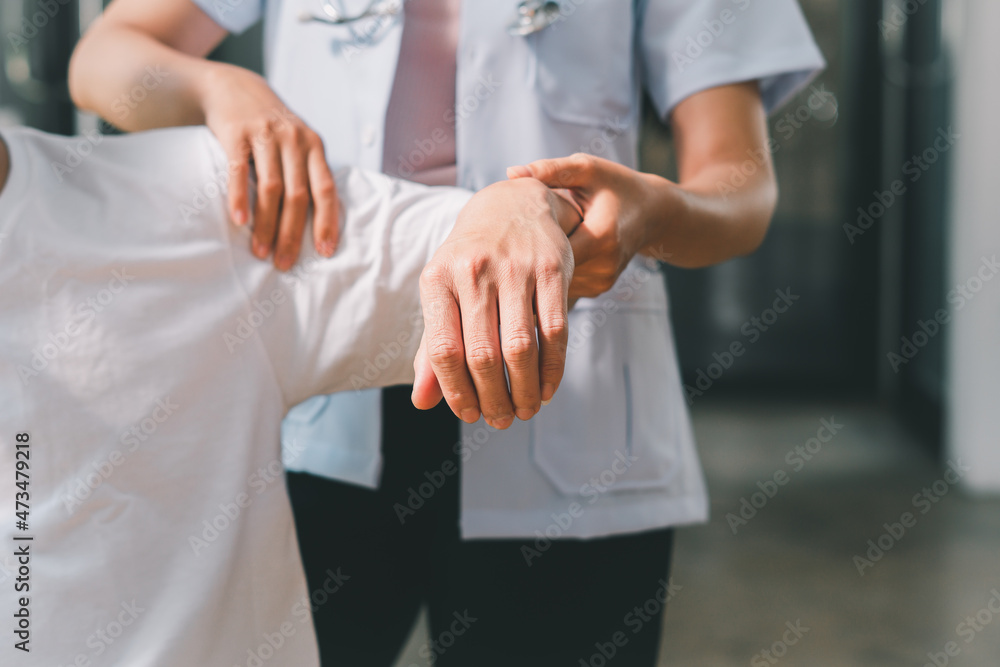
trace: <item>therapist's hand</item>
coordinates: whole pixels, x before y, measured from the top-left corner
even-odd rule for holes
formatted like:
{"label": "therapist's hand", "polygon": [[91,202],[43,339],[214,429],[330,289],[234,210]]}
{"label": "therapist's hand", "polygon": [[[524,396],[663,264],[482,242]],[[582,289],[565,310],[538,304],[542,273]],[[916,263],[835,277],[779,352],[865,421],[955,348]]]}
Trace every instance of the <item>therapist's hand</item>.
{"label": "therapist's hand", "polygon": [[425,329],[415,364],[413,404],[427,410],[438,403],[443,396],[454,413],[469,424],[483,415],[490,426],[502,429],[511,425],[515,416],[523,420],[530,419],[554,394],[562,378],[568,339],[568,292],[574,269],[573,255],[567,236],[580,221],[577,211],[567,200],[533,178],[496,183],[475,194],[460,214],[452,232],[423,271],[420,283]]}
{"label": "therapist's hand", "polygon": [[576,270],[570,290],[570,298],[595,297],[611,289],[622,272],[634,256],[646,247],[650,213],[665,182],[608,160],[581,153],[564,158],[539,160],[527,165],[508,168],[508,177],[512,179],[532,177],[551,187],[569,190],[584,214],[583,221],[570,238],[576,261]]}
{"label": "therapist's hand", "polygon": [[768,133],[767,115],[756,81],[714,87],[692,95],[677,104],[669,117],[675,144],[680,181],[674,182],[655,174],[643,173],[595,156],[579,154],[564,158],[538,161],[508,170],[509,178],[533,177],[552,187],[568,189],[583,211],[584,221],[571,238],[577,266],[570,296],[594,297],[610,289],[636,252],[680,267],[695,268],[709,266],[754,252],[764,239],[777,203],[777,188],[771,157],[776,148]]}
{"label": "therapist's hand", "polygon": [[212,62],[202,100],[206,124],[218,138],[228,157],[230,166],[229,205],[232,218],[238,225],[249,222],[249,179],[252,160],[257,182],[257,195],[253,218],[252,251],[258,258],[265,259],[274,251],[274,264],[280,270],[289,270],[298,258],[304,234],[309,206],[314,208],[313,240],[320,255],[332,256],[338,239],[338,208],[335,183],[325,158],[323,144],[319,136],[285,106],[262,77],[245,69]]}

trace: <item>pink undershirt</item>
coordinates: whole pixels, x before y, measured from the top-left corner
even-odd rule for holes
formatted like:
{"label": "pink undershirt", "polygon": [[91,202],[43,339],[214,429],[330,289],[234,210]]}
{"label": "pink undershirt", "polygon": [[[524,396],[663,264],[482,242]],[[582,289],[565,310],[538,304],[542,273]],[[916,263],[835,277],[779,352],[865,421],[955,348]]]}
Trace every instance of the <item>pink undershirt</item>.
{"label": "pink undershirt", "polygon": [[408,0],[405,4],[405,19],[397,68],[386,116],[383,157],[383,171],[387,174],[430,185],[454,185],[456,181],[456,150],[454,116],[456,97],[456,57],[459,35],[459,16],[460,0]]}

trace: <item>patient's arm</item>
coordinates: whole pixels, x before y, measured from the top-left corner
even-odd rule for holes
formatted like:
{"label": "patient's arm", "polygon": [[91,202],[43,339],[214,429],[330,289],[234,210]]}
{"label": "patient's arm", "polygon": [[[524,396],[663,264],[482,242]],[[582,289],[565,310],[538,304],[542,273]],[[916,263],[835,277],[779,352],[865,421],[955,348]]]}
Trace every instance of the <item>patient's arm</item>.
{"label": "patient's arm", "polygon": [[[532,335],[536,308],[544,325],[541,366],[547,383],[559,383],[565,354],[566,299],[573,263],[566,232],[577,222],[573,208],[536,181],[500,183],[473,196],[457,188],[430,188],[351,168],[338,174],[338,188],[344,208],[341,248],[333,258],[320,258],[308,246],[299,267],[286,277],[253,258],[239,236],[246,231],[231,227],[234,262],[249,297],[247,306],[265,316],[258,328],[289,406],[316,394],[413,382],[413,362],[423,330],[419,286],[423,283],[431,354],[453,408],[478,411],[480,394],[501,405],[484,405],[487,415],[501,426],[511,422],[511,403],[501,404],[508,391],[502,365],[492,370],[472,352],[474,374],[466,370],[467,352],[498,344],[498,317],[505,339],[522,344]],[[536,353],[532,375],[529,349],[512,373],[517,406],[536,409],[541,391]],[[293,305],[270,308],[276,292]],[[491,251],[480,251],[487,239]]]}
{"label": "patient's arm", "polygon": [[[503,428],[511,423],[514,407],[523,419],[536,413],[546,385],[557,386],[562,374],[566,342],[566,296],[574,263],[566,235],[578,221],[574,208],[534,179],[498,183],[474,195],[456,188],[430,188],[351,168],[337,175],[345,219],[341,252],[327,260],[309,249],[297,269],[287,276],[252,258],[246,242],[247,229],[230,225],[222,197],[203,197],[193,218],[184,203],[214,187],[226,164],[224,155],[207,130],[193,128],[105,139],[95,147],[85,166],[69,173],[63,186],[89,206],[106,197],[102,215],[85,217],[49,236],[78,239],[59,248],[80,254],[66,264],[100,262],[106,251],[140,277],[135,280],[182,292],[193,276],[208,276],[204,269],[192,268],[217,254],[231,258],[241,286],[205,279],[196,295],[207,303],[247,303],[241,318],[219,310],[218,316],[237,320],[215,344],[224,344],[230,354],[261,351],[254,339],[259,332],[289,406],[315,394],[413,382],[413,362],[423,329],[419,287],[423,286],[429,358],[452,407],[468,421],[478,417],[480,407],[491,423]],[[46,165],[74,140],[37,134],[18,135],[28,149],[39,153],[38,165]],[[414,392],[423,408],[440,398],[437,382],[425,374]],[[136,209],[155,217],[141,226],[131,225]],[[100,191],[101,174],[112,174],[115,190]],[[0,141],[0,175],[8,169],[8,150]],[[59,179],[47,166],[35,180]],[[541,349],[535,349],[535,314],[540,325]],[[510,377],[510,399],[504,365]]]}

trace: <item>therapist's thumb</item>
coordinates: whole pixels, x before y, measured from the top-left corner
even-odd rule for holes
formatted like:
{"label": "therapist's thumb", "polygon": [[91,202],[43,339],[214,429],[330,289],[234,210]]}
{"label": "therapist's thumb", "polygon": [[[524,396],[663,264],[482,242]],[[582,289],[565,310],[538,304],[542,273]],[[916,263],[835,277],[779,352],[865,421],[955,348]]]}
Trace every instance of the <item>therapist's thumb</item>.
{"label": "therapist's thumb", "polygon": [[507,172],[508,178],[534,177],[550,188],[583,188],[593,185],[598,167],[597,158],[584,153],[578,153],[564,158],[544,159],[535,161],[528,164],[508,168]]}
{"label": "therapist's thumb", "polygon": [[415,377],[411,397],[411,401],[416,408],[423,410],[428,410],[436,406],[443,399],[443,392],[426,353],[426,335],[421,340],[414,362]]}

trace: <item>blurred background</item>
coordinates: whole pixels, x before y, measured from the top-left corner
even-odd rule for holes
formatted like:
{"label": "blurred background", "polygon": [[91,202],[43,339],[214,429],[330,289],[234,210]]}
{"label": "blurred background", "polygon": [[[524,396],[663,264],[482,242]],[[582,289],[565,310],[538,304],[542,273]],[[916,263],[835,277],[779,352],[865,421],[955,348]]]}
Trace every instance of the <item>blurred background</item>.
{"label": "blurred background", "polygon": [[[998,106],[1000,4],[993,0],[800,0],[830,67],[816,82],[770,120],[782,199],[770,235],[755,256],[701,271],[667,270],[676,338],[712,499],[712,523],[679,532],[671,602],[662,640],[664,665],[999,665],[1000,656],[1000,450],[996,416],[1000,405],[1000,280],[992,281],[1000,238],[997,185],[1000,138],[993,112]],[[66,88],[67,59],[81,31],[103,11],[103,0],[5,0],[1,5],[0,125],[22,124],[64,134],[113,130],[98,119],[75,111]],[[642,168],[671,177],[674,170],[669,132],[647,112]],[[261,70],[260,27],[225,42],[213,57]],[[399,666],[425,665],[426,631],[419,625]],[[770,311],[778,289],[799,297],[785,313]],[[724,354],[738,340],[748,349],[740,358]]]}

